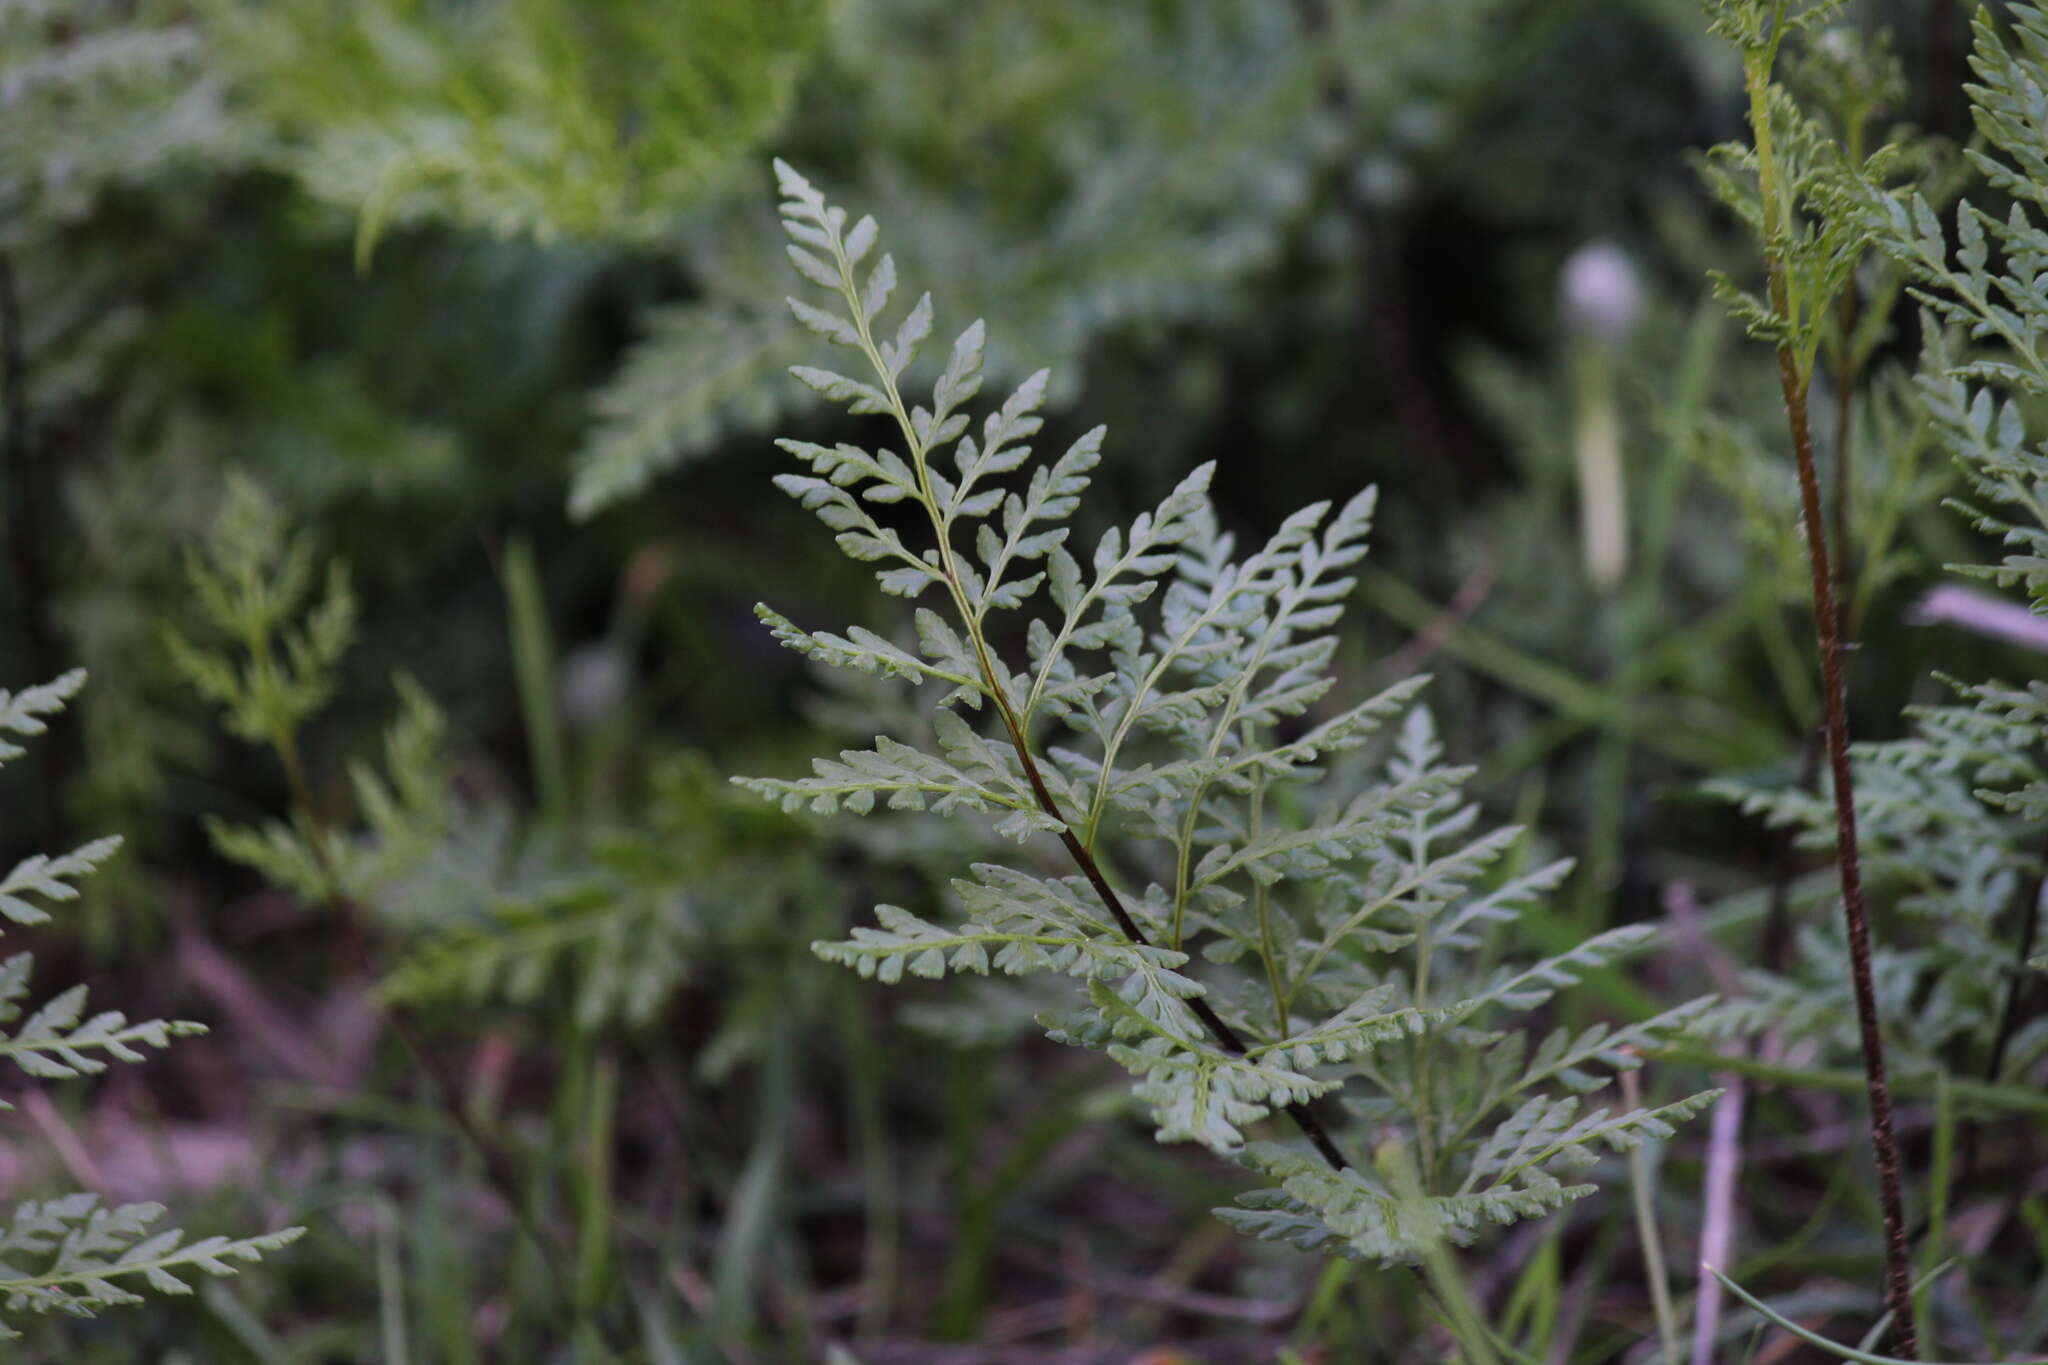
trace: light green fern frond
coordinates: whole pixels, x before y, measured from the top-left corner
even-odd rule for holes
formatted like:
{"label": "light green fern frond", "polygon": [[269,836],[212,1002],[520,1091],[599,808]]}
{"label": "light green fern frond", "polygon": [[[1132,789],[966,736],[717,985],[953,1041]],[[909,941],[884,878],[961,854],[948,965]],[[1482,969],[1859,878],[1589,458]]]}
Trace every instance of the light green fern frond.
{"label": "light green fern frond", "polygon": [[[44,733],[48,727],[45,718],[62,710],[66,702],[83,687],[86,677],[84,669],[73,669],[53,681],[11,692],[0,688],[0,732],[32,737]],[[21,755],[26,751],[0,734],[0,765]]]}
{"label": "light green fern frond", "polygon": [[[2014,1011],[2026,950],[2042,931],[2040,820],[2048,814],[2048,688],[1995,683],[1955,684],[1954,703],[1908,709],[1911,731],[1904,739],[1856,746],[1853,756],[1863,866],[1899,911],[1895,940],[1874,954],[1873,982],[1897,1070],[1923,1077],[1961,1068],[2003,1081],[2024,1081],[2048,1054],[2048,1028],[2020,1026]],[[2001,587],[2025,590],[2037,612],[2048,611],[2048,458],[2039,449],[2037,407],[2048,394],[2048,306],[2039,289],[2048,236],[2037,220],[2048,207],[2048,121],[2040,103],[2048,72],[2048,13],[2023,4],[2009,10],[2009,26],[1987,8],[1975,18],[1977,84],[1969,88],[1983,142],[1968,152],[1969,162],[2013,203],[2002,218],[1964,201],[1945,225],[1945,188],[1889,188],[1868,170],[1839,182],[1837,216],[1907,271],[1926,313],[1916,410],[1977,495],[1965,512],[2009,547],[1999,564],[1965,568]],[[1840,931],[1814,927],[1799,934],[1799,963],[1787,974],[1751,972],[1744,1000],[1724,1013],[1724,1028],[1767,1022],[1851,1054],[1859,1043]],[[1834,845],[1831,794],[1726,780],[1711,789],[1818,848]]]}
{"label": "light green fern frond", "polygon": [[[1569,864],[1501,875],[1518,831],[1472,834],[1477,819],[1411,680],[1348,706],[1326,708],[1338,625],[1372,521],[1373,494],[1305,509],[1242,556],[1207,501],[1208,469],[1189,475],[1152,511],[1080,548],[1070,528],[1105,444],[1100,428],[1050,457],[1034,456],[1048,376],[1038,372],[974,420],[987,329],[975,321],[953,341],[928,393],[908,394],[936,314],[930,295],[893,307],[898,272],[871,217],[855,221],[779,162],[789,260],[824,302],[789,301],[798,323],[854,358],[852,373],[799,365],[792,374],[822,396],[890,425],[887,445],[780,441],[804,470],[776,477],[893,596],[914,600],[915,647],[867,631],[813,632],[761,607],[778,640],[821,664],[939,686],[929,748],[879,736],[873,748],[816,761],[809,779],[735,779],[790,810],[922,809],[979,816],[1014,839],[1056,838],[1080,875],[1058,876],[987,862],[953,885],[964,916],[948,923],[896,906],[819,954],[885,981],[958,973],[1063,974],[1084,982],[1083,1004],[1043,1020],[1052,1039],[1101,1050],[1125,1067],[1161,1141],[1194,1141],[1233,1157],[1248,1150],[1251,1127],[1284,1110],[1310,1135],[1315,1157],[1273,1149],[1316,1168],[1323,1183],[1284,1195],[1286,1216],[1356,1224],[1359,1254],[1413,1260],[1424,1246],[1377,1213],[1345,1214],[1360,1177],[1307,1108],[1340,1092],[1358,1116],[1405,1125],[1416,1138],[1429,1217],[1460,1229],[1544,1210],[1584,1192],[1551,1176],[1597,1141],[1621,1148],[1689,1113],[1579,1116],[1573,1097],[1636,1062],[1635,1050],[1695,1026],[1700,1004],[1640,1024],[1546,1041],[1532,1070],[1495,1016],[1531,1010],[1642,942],[1643,927],[1617,929],[1534,965],[1488,970],[1498,933],[1557,886]],[[1403,720],[1383,771],[1334,784],[1325,765],[1377,742],[1395,719]],[[1150,882],[1119,890],[1108,848]],[[1004,657],[998,639],[1022,636],[1022,664]],[[1476,1066],[1491,1080],[1477,1088],[1450,1080]]]}
{"label": "light green fern frond", "polygon": [[338,561],[331,561],[321,582],[316,550],[308,538],[289,534],[274,502],[253,482],[239,475],[230,479],[226,501],[203,548],[187,555],[187,576],[212,640],[203,644],[172,628],[164,636],[174,665],[198,693],[221,708],[229,731],[252,743],[275,744],[292,735],[331,698],[336,684],[333,672],[353,639],[357,606],[346,573]]}
{"label": "light green fern frond", "polygon": [[2039,109],[2039,90],[2048,71],[2039,55],[2048,35],[2048,16],[2032,5],[2012,6],[2013,35],[2009,41],[1990,10],[1977,13],[1975,65],[1981,83],[1971,87],[1973,107],[1986,147],[1968,151],[1969,160],[1994,189],[2013,198],[2003,218],[1965,202],[1955,212],[1952,240],[1930,195],[1863,187],[1864,226],[1883,249],[1913,272],[1919,286],[1913,292],[1932,313],[1920,382],[1927,410],[1940,437],[1986,506],[1967,509],[1982,528],[2002,537],[2011,549],[2000,564],[1974,571],[2001,585],[2025,587],[2039,611],[2048,610],[2048,513],[2038,492],[2048,461],[2029,439],[2026,405],[2048,391],[2048,352],[2042,341],[2048,315],[2035,283],[2048,248],[2048,233],[2037,220],[2048,208],[2048,191],[2038,177],[2048,170],[2048,122]]}

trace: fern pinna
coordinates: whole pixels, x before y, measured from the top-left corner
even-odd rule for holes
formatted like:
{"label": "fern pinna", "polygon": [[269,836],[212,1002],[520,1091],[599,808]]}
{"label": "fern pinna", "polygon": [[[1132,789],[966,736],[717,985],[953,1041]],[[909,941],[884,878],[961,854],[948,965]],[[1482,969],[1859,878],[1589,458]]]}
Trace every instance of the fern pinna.
{"label": "fern pinna", "polygon": [[[1063,845],[1071,871],[1051,876],[1030,859],[978,865],[954,884],[964,914],[943,925],[890,905],[848,941],[817,944],[820,955],[886,981],[956,972],[1064,973],[1085,983],[1085,1002],[1044,1022],[1052,1039],[1104,1051],[1133,1074],[1161,1141],[1197,1141],[1271,1180],[1222,1216],[1251,1234],[1360,1258],[1410,1261],[1436,1241],[1551,1210],[1592,1189],[1566,1180],[1602,1145],[1625,1150],[1694,1111],[1705,1097],[1617,1114],[1579,1102],[1641,1048],[1690,1025],[1699,1002],[1629,1027],[1552,1033],[1533,1049],[1497,1017],[1528,1010],[1644,941],[1648,928],[1619,927],[1534,966],[1492,967],[1488,939],[1563,879],[1566,862],[1509,874],[1520,831],[1477,832],[1478,810],[1458,795],[1470,771],[1447,766],[1414,677],[1340,710],[1321,709],[1351,568],[1364,555],[1374,496],[1304,508],[1259,549],[1240,557],[1207,498],[1210,467],[1194,470],[1153,510],[1078,553],[1068,534],[1105,436],[1092,429],[1052,460],[1032,459],[1046,374],[1035,373],[970,431],[986,331],[978,320],[955,340],[927,405],[906,400],[902,385],[934,326],[928,294],[887,327],[897,275],[871,217],[852,223],[794,170],[777,163],[790,261],[830,304],[789,301],[798,321],[863,360],[860,377],[801,367],[795,377],[854,412],[892,418],[899,449],[779,442],[806,469],[775,480],[831,527],[848,556],[874,565],[884,592],[916,600],[914,646],[865,630],[809,632],[764,606],[757,611],[784,644],[822,663],[898,677],[934,691],[937,753],[879,736],[872,748],[816,761],[811,778],[740,780],[790,810],[981,812],[1020,844],[1045,836]],[[1396,721],[1398,737],[1369,781],[1339,785],[1323,765],[1357,760]],[[1277,1109],[1291,1115],[1308,1143],[1248,1142],[1247,1129]],[[927,543],[914,544],[868,509],[914,503]],[[997,649],[998,625],[1026,642],[1021,667]]]}
{"label": "fern pinna", "polygon": [[[105,1208],[94,1194],[82,1193],[17,1205],[0,1228],[0,1297],[9,1313],[30,1312],[90,1316],[103,1307],[142,1302],[142,1291],[181,1295],[192,1291],[181,1275],[196,1272],[226,1275],[295,1239],[304,1229],[294,1228],[236,1241],[219,1235],[187,1242],[179,1229],[156,1230],[164,1206],[148,1203]],[[111,1061],[140,1062],[145,1047],[164,1048],[175,1037],[204,1032],[196,1023],[128,1020],[119,1010],[86,1015],[86,987],[77,984],[56,994],[23,1020],[33,965],[32,954],[23,951],[0,961],[0,1026],[0,1054],[32,1078],[65,1079],[104,1071]],[[60,856],[31,855],[0,877],[0,917],[13,925],[36,926],[51,919],[46,905],[77,899],[76,880],[110,857],[122,841],[107,836]],[[47,684],[0,693],[0,765],[24,753],[7,735],[36,736],[85,682],[84,671],[75,669]],[[0,1322],[0,1338],[16,1335]]]}

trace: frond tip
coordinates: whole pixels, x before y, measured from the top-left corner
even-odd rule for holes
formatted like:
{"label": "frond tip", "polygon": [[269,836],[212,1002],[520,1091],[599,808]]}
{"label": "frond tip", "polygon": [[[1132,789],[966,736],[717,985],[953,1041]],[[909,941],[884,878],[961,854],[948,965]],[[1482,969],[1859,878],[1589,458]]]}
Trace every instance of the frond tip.
{"label": "frond tip", "polygon": [[[61,1313],[78,1317],[92,1317],[99,1309],[142,1302],[144,1290],[180,1296],[193,1292],[185,1276],[196,1273],[225,1278],[298,1239],[305,1230],[299,1226],[240,1240],[217,1235],[186,1244],[183,1230],[150,1231],[166,1210],[153,1202],[103,1208],[95,1195],[82,1193],[18,1205],[0,1240],[0,1292],[9,1313]],[[18,1336],[3,1321],[0,1334]]]}
{"label": "frond tip", "polygon": [[[87,678],[85,669],[72,669],[51,682],[10,692],[0,688],[0,730],[24,736],[38,736],[46,730],[45,717],[61,711],[66,701],[81,689]],[[0,734],[0,764],[26,752]]]}

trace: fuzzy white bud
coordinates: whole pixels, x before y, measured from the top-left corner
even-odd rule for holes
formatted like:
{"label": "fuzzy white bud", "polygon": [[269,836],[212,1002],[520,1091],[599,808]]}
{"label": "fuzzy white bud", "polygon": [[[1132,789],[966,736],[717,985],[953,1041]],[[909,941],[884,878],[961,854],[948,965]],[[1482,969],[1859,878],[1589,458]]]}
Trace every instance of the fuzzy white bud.
{"label": "fuzzy white bud", "polygon": [[1579,249],[1566,262],[1560,280],[1560,297],[1565,320],[1572,328],[1610,346],[1622,343],[1633,329],[1642,308],[1642,289],[1634,266],[1628,255],[1612,243],[1594,242]]}

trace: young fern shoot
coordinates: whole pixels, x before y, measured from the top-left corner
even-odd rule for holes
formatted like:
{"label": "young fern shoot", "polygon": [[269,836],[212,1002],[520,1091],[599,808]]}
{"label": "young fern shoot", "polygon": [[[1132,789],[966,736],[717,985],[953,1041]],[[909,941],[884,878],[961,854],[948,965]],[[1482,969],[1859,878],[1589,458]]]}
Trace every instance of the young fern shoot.
{"label": "young fern shoot", "polygon": [[[1469,771],[1447,767],[1414,677],[1311,723],[1300,720],[1333,687],[1334,634],[1371,521],[1373,494],[1299,511],[1263,546],[1240,559],[1206,498],[1210,468],[1197,468],[1151,512],[1104,534],[1086,557],[1070,546],[1070,526],[1103,445],[1099,427],[1050,460],[1032,461],[1046,374],[1032,375],[972,432],[966,406],[980,390],[984,326],[976,321],[956,339],[927,405],[904,398],[904,377],[933,329],[929,295],[886,326],[897,271],[870,217],[853,223],[798,174],[777,163],[791,261],[833,304],[790,303],[799,321],[864,361],[863,377],[799,368],[796,377],[856,413],[889,417],[901,450],[780,441],[807,469],[775,480],[831,527],[848,556],[873,564],[885,592],[917,600],[915,649],[858,627],[843,634],[807,631],[763,605],[758,613],[784,644],[820,662],[936,686],[936,754],[890,739],[816,763],[809,779],[738,779],[788,809],[979,811],[1019,842],[1050,835],[1074,867],[1063,877],[987,862],[954,883],[966,918],[945,926],[889,905],[848,941],[815,945],[822,956],[888,982],[955,971],[1060,972],[1086,983],[1083,1007],[1044,1021],[1052,1039],[1102,1050],[1134,1074],[1161,1141],[1196,1141],[1271,1178],[1225,1217],[1252,1234],[1366,1259],[1415,1260],[1437,1243],[1552,1209],[1591,1190],[1558,1177],[1589,1162],[1594,1143],[1625,1150],[1692,1112],[1704,1096],[1656,1110],[1579,1112],[1579,1099],[1645,1046],[1691,1025],[1704,1001],[1631,1027],[1553,1034],[1529,1054],[1523,1034],[1491,1027],[1490,1015],[1532,1009],[1649,936],[1642,926],[1618,928],[1533,967],[1493,968],[1479,961],[1484,939],[1558,885],[1568,863],[1504,875],[1519,830],[1472,834],[1479,812],[1457,795]],[[1361,790],[1340,790],[1321,764],[1364,748],[1397,718],[1401,729],[1383,773]],[[1297,1123],[1309,1148],[1247,1143],[1246,1128],[1280,1109]],[[916,546],[869,508],[913,504],[927,542]],[[1025,658],[1005,658],[995,629],[1002,613],[1024,613]],[[1333,1133],[1310,1103],[1342,1093],[1355,1133]],[[1423,1193],[1422,1215],[1389,1171],[1412,1163]],[[1215,968],[1203,980],[1189,970],[1197,953]],[[1140,891],[1120,885],[1129,870],[1150,878]]]}

